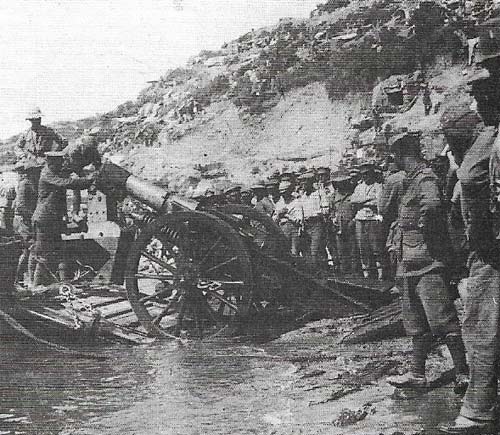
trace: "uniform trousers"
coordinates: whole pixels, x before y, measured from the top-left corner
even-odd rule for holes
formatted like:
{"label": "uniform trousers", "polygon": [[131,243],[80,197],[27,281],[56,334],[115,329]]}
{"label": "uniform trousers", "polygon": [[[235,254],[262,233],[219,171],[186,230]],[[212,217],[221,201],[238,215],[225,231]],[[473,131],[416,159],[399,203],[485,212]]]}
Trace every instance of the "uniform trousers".
{"label": "uniform trousers", "polygon": [[470,383],[466,393],[460,413],[464,417],[480,420],[494,420],[496,408],[500,343],[499,323],[500,311],[500,267],[486,263],[473,255],[470,262],[469,277],[467,283],[467,294],[464,306],[463,337],[469,359]]}
{"label": "uniform trousers", "polygon": [[340,234],[336,233],[334,236],[336,248],[336,258],[340,273],[345,274],[352,273],[357,271],[357,259],[355,235],[353,231],[344,231]]}
{"label": "uniform trousers", "polygon": [[34,223],[35,235],[35,244],[31,254],[35,256],[37,264],[35,272],[34,285],[46,284],[49,280],[49,271],[54,271],[56,262],[63,261],[64,257],[62,250],[63,245],[62,242],[60,225],[55,224],[43,224],[36,222]]}
{"label": "uniform trousers", "polygon": [[309,264],[313,267],[318,268],[322,267],[325,262],[326,256],[326,244],[325,223],[321,217],[313,217],[305,221],[304,227],[306,238],[306,245],[304,248],[304,254]]}
{"label": "uniform trousers", "polygon": [[374,220],[357,220],[355,228],[356,234],[356,239],[359,250],[361,262],[364,270],[371,269],[376,269],[376,262],[382,262],[382,235],[381,222]]}
{"label": "uniform trousers", "polygon": [[299,225],[290,221],[287,221],[279,225],[289,242],[289,252],[294,256],[298,255],[299,249]]}
{"label": "uniform trousers", "polygon": [[402,299],[403,319],[404,326],[408,336],[418,336],[430,333],[437,336],[444,336],[451,333],[460,333],[460,328],[457,313],[451,295],[439,270],[435,270],[420,276],[405,277],[403,280],[403,295]]}

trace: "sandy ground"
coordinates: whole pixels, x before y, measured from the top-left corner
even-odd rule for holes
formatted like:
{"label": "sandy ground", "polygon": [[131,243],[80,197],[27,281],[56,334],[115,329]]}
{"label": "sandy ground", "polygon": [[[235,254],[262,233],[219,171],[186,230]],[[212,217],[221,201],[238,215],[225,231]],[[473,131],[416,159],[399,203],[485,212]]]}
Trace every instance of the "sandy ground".
{"label": "sandy ground", "polygon": [[454,419],[459,410],[461,398],[453,393],[451,358],[445,346],[436,346],[430,355],[427,365],[428,377],[431,385],[430,389],[417,393],[400,393],[386,382],[387,376],[403,373],[407,370],[410,357],[410,341],[407,337],[357,345],[346,345],[341,343],[342,338],[350,331],[356,320],[323,320],[311,323],[301,329],[287,333],[273,342],[271,354],[293,364],[294,368],[283,385],[281,393],[287,397],[288,409],[270,413],[264,417],[273,427],[269,434],[281,435],[290,434],[398,434],[435,433],[438,424]]}

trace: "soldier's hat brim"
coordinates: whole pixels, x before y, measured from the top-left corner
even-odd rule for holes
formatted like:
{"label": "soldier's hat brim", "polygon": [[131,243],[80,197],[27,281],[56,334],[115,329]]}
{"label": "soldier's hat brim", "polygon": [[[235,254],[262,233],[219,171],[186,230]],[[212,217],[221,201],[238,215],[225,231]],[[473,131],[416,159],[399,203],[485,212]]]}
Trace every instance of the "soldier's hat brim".
{"label": "soldier's hat brim", "polygon": [[241,192],[241,187],[239,186],[232,186],[228,188],[224,191],[224,194],[228,194],[236,192]]}
{"label": "soldier's hat brim", "polygon": [[65,158],[63,157],[67,154],[63,151],[48,151],[50,152],[46,152],[45,155],[48,158]]}
{"label": "soldier's hat brim", "polygon": [[395,153],[403,151],[403,150],[418,154],[421,152],[420,135],[418,132],[403,132],[392,137],[389,142],[390,151]]}

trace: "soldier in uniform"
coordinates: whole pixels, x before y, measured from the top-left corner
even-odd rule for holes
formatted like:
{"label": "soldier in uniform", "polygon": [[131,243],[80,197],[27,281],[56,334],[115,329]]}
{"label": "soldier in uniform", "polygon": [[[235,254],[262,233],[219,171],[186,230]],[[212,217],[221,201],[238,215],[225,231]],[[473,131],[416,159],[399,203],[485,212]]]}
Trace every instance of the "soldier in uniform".
{"label": "soldier in uniform", "polygon": [[275,210],[273,215],[273,219],[280,227],[290,243],[290,251],[292,255],[298,255],[299,250],[298,245],[300,226],[300,221],[302,218],[302,210],[301,205],[293,195],[294,189],[294,185],[289,181],[282,181],[279,185],[279,191],[281,196],[279,200],[276,204]]}
{"label": "soldier in uniform", "polygon": [[[26,116],[26,120],[30,121],[32,127],[21,135],[18,140],[15,147],[15,153],[18,160],[24,162],[26,167],[31,166],[37,169],[38,173],[36,179],[38,181],[41,170],[45,163],[45,154],[49,151],[60,151],[67,145],[67,141],[50,128],[41,124],[42,114],[37,106]],[[21,184],[18,189],[24,188],[24,184]]]}
{"label": "soldier in uniform", "polygon": [[[383,184],[381,193],[378,204],[378,210],[382,218],[381,230],[382,234],[382,240],[387,240],[386,246],[389,257],[388,274],[391,279],[395,277],[397,259],[395,255],[397,248],[392,245],[392,241],[394,236],[397,231],[397,221],[399,204],[403,193],[403,183],[406,177],[406,173],[402,170],[398,170],[388,175]],[[395,165],[395,163],[390,163],[390,165]]]}
{"label": "soldier in uniform", "polygon": [[14,202],[16,195],[16,184],[17,178],[15,172],[5,171],[0,174],[0,228],[1,228],[9,232],[13,231]]}
{"label": "soldier in uniform", "polygon": [[251,206],[252,197],[252,193],[251,189],[247,187],[243,187],[240,192],[240,196],[241,202],[242,205]]}
{"label": "soldier in uniform", "polygon": [[354,214],[351,202],[352,189],[351,178],[347,172],[339,171],[332,174],[331,180],[335,190],[330,200],[330,207],[332,222],[334,243],[336,255],[338,271],[343,275],[354,273],[356,270],[356,248],[354,227],[353,222]]}
{"label": "soldier in uniform", "polygon": [[378,214],[378,201],[381,193],[382,185],[376,182],[376,175],[374,165],[368,162],[361,165],[362,180],[355,188],[350,200],[356,212],[355,217],[356,239],[362,264],[363,276],[366,278],[370,277],[372,271],[377,269],[377,277],[382,280],[382,252],[381,229],[381,220]]}
{"label": "soldier in uniform", "polygon": [[471,113],[464,113],[463,108],[453,108],[443,114],[442,129],[456,161],[461,165],[456,172],[462,188],[461,200],[467,236],[471,253],[468,263],[469,267],[464,308],[463,335],[468,354],[470,369],[470,384],[463,401],[459,415],[452,424],[440,427],[441,432],[455,434],[496,433],[498,370],[500,351],[499,333],[500,329],[500,252],[497,236],[498,217],[496,208],[499,200],[498,189],[500,178],[498,127],[500,120],[500,17],[484,21],[478,28],[479,40],[478,46],[479,52],[474,56],[478,69],[470,79],[470,93],[474,97],[477,112],[483,123],[482,128],[471,128],[468,118]]}
{"label": "soldier in uniform", "polygon": [[299,199],[302,209],[302,213],[303,217],[302,222],[304,233],[304,255],[309,264],[318,271],[326,265],[326,219],[325,210],[323,206],[324,202],[319,191],[314,189],[316,178],[314,171],[308,171],[298,178],[302,181],[303,189],[303,193]]}
{"label": "soldier in uniform", "polygon": [[398,223],[401,237],[397,277],[403,281],[403,321],[407,335],[412,337],[413,350],[411,371],[404,375],[389,378],[388,382],[396,387],[407,388],[426,387],[425,365],[433,334],[443,337],[452,357],[455,368],[455,392],[460,393],[466,389],[468,381],[468,371],[457,313],[446,280],[447,263],[450,259],[451,243],[447,234],[446,216],[438,184],[437,176],[427,166],[421,155],[419,135],[405,133],[391,138],[391,149],[395,154],[398,165],[405,170],[407,177],[404,182],[404,191],[400,200]]}
{"label": "soldier in uniform", "polygon": [[264,182],[260,181],[251,187],[253,194],[254,192],[254,197],[252,200],[255,209],[272,217],[274,210],[274,205],[271,201],[267,195],[266,187]]}
{"label": "soldier in uniform", "polygon": [[[37,202],[37,169],[31,166],[25,167],[24,163],[19,162],[15,165],[15,169],[18,173],[18,185],[23,184],[24,188],[18,191],[16,196],[14,212],[13,227],[14,231],[22,237],[24,242],[23,247],[23,251],[19,259],[16,277],[16,282],[20,283],[23,282],[29,287],[32,283],[36,264],[34,260],[34,255],[30,255],[30,251],[33,249],[34,237],[32,218]],[[26,269],[28,273],[28,279],[24,281],[24,276]]]}
{"label": "soldier in uniform", "polygon": [[226,189],[225,189],[224,193],[226,200],[228,204],[241,204],[241,187],[236,185],[233,185]]}
{"label": "soldier in uniform", "polygon": [[[73,143],[65,147],[65,162],[64,169],[70,173],[74,173],[81,177],[84,176],[83,172],[83,168],[92,164],[95,170],[99,170],[101,166],[101,157],[98,148],[98,142],[92,130],[79,137],[74,143]],[[79,220],[78,214],[79,216],[81,201],[81,194],[79,189],[73,191],[72,211],[73,219]]]}
{"label": "soldier in uniform", "polygon": [[91,186],[94,177],[82,177],[66,175],[63,171],[63,165],[65,153],[61,151],[49,151],[45,153],[47,162],[40,175],[37,204],[32,218],[35,231],[35,248],[32,252],[36,257],[36,266],[33,281],[33,287],[46,283],[53,261],[49,261],[54,257],[62,261],[60,268],[61,274],[60,279],[66,279],[63,254],[61,248],[61,235],[63,231],[63,218],[66,214],[66,189],[85,189]]}

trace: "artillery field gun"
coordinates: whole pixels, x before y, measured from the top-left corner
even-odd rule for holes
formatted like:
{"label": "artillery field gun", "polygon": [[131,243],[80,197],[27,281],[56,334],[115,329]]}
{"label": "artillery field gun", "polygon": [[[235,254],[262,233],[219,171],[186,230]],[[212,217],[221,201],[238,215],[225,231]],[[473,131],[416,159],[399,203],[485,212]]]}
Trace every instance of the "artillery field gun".
{"label": "artillery field gun", "polygon": [[[84,282],[94,288],[109,289],[120,289],[113,299],[88,298],[88,303],[99,309],[99,316],[104,320],[147,336],[168,337],[183,335],[198,337],[219,333],[223,329],[258,323],[288,309],[296,309],[314,300],[317,307],[328,308],[330,315],[339,316],[368,311],[372,307],[340,288],[328,286],[312,277],[289,255],[285,236],[269,216],[243,205],[205,206],[190,199],[171,195],[168,190],[138,178],[119,166],[107,161],[100,170],[96,184],[97,190],[89,192],[87,206],[87,222],[85,228],[69,228],[63,239],[68,270],[74,278],[69,285],[78,285]],[[133,231],[118,224],[121,212],[116,205],[126,197],[133,198],[140,210],[130,210],[126,216],[128,221],[133,218]],[[54,312],[31,310],[39,318],[43,318]],[[334,300],[331,304],[324,304],[325,297]]]}

